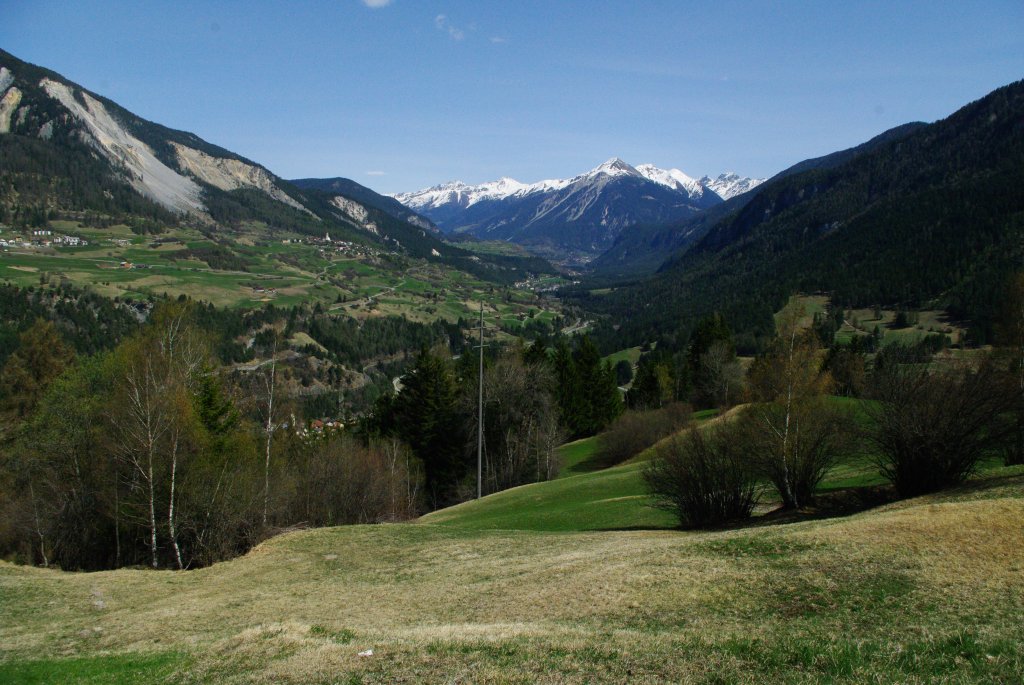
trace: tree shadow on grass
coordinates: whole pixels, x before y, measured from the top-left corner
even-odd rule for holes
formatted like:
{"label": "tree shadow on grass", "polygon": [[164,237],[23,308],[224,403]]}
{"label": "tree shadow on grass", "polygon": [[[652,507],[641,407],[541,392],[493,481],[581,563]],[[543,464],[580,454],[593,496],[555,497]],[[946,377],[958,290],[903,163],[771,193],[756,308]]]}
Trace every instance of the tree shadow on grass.
{"label": "tree shadow on grass", "polygon": [[[707,532],[750,529],[792,524],[801,522],[834,518],[842,518],[901,501],[894,487],[890,485],[871,485],[850,487],[817,493],[814,503],[798,510],[784,509],[780,506],[762,515],[718,526],[698,529],[684,529],[679,527],[631,526],[602,528],[601,531],[648,531],[669,530],[699,532]],[[1024,473],[1008,473],[977,476],[962,484],[933,494],[948,502],[1005,487],[1024,486]]]}
{"label": "tree shadow on grass", "polygon": [[566,472],[576,475],[604,470],[619,465],[628,461],[630,457],[623,459],[615,460],[599,454],[594,454],[570,467]]}
{"label": "tree shadow on grass", "polygon": [[761,515],[712,527],[696,528],[684,528],[677,526],[628,526],[601,528],[600,531],[642,531],[671,530],[689,532],[710,532],[747,529],[797,523],[805,521],[848,516],[896,501],[897,497],[894,489],[889,486],[860,486],[826,492],[817,495],[813,504],[798,510],[784,509],[780,506]]}

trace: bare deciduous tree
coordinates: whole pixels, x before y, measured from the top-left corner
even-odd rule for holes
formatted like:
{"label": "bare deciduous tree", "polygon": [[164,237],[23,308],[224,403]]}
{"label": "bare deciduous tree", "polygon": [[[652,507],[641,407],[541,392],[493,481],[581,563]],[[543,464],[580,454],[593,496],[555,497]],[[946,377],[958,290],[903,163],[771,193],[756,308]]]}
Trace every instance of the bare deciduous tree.
{"label": "bare deciduous tree", "polygon": [[851,425],[848,415],[823,401],[832,384],[828,374],[820,372],[818,335],[800,325],[805,313],[801,305],[789,304],[778,320],[778,336],[768,352],[755,360],[750,372],[749,384],[756,403],[745,411],[742,422],[746,444],[761,471],[777,488],[786,508],[798,508],[809,503],[815,488],[827,470],[848,447]]}
{"label": "bare deciduous tree", "polygon": [[[499,359],[484,372],[485,422],[485,491],[494,492],[533,481],[551,478],[557,473],[557,463],[554,456],[554,449],[564,436],[558,426],[556,402],[550,390],[552,380],[544,364],[526,364],[515,354],[506,354]],[[475,417],[475,392],[472,397],[463,397],[464,415]],[[471,446],[475,454],[475,441]]]}
{"label": "bare deciduous tree", "polygon": [[1008,426],[999,421],[1000,414],[1013,406],[1015,384],[990,360],[985,360],[976,369],[962,363],[930,368],[917,364],[892,364],[882,373],[876,375],[873,391],[875,403],[867,406],[876,428],[868,436],[879,451],[878,464],[882,473],[904,498],[936,491],[959,483],[972,474],[986,451],[998,448],[1006,437]]}
{"label": "bare deciduous tree", "polygon": [[272,442],[275,425],[274,418],[274,406],[276,382],[276,366],[277,340],[275,335],[269,363],[263,379],[265,393],[264,398],[265,405],[264,416],[265,451],[264,472],[263,508],[262,522],[264,527],[267,525],[270,489],[270,466]]}
{"label": "bare deciduous tree", "polygon": [[152,566],[159,566],[157,502],[166,487],[166,518],[168,536],[178,568],[185,568],[176,528],[176,509],[181,459],[191,426],[190,395],[198,375],[209,357],[208,346],[188,320],[189,312],[183,305],[168,305],[156,311],[152,325],[122,348],[122,371],[119,381],[121,402],[111,416],[116,436],[119,455],[141,482],[145,490]]}
{"label": "bare deciduous tree", "polygon": [[743,371],[731,346],[726,341],[715,340],[699,358],[698,363],[701,371],[698,375],[699,388],[698,392],[719,407],[727,407],[734,403],[742,391]]}

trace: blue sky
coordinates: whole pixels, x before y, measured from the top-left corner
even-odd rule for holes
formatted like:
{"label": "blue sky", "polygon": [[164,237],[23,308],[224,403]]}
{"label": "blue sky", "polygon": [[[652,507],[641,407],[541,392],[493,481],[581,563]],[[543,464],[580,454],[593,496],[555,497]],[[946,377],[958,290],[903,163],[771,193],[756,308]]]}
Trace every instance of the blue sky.
{"label": "blue sky", "polygon": [[48,67],[148,118],[198,135],[259,162],[285,178],[346,176],[382,192],[408,191],[452,179],[480,182],[508,175],[525,182],[575,175],[611,157],[678,168],[693,176],[732,170],[747,176],[768,176],[798,161],[855,145],[890,127],[913,120],[934,121],[1001,85],[1024,77],[1024,1],[973,2],[844,2],[538,1],[334,0],[330,2],[62,2],[6,0],[0,23],[0,46],[22,59]]}

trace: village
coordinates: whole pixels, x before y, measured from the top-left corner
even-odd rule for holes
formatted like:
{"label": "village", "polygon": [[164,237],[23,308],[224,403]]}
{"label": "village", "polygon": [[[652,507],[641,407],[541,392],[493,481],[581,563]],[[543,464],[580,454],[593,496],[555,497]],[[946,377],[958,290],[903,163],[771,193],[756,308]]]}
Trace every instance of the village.
{"label": "village", "polygon": [[344,240],[335,240],[330,237],[329,233],[325,233],[323,238],[312,236],[308,236],[302,239],[294,238],[281,239],[281,243],[285,245],[296,244],[304,244],[320,247],[321,255],[326,257],[330,247],[334,252],[346,257],[352,257],[375,258],[381,256],[381,251],[366,245]]}
{"label": "village", "polygon": [[[59,246],[74,247],[88,246],[88,241],[76,236],[59,234],[54,236],[52,231],[47,229],[36,229],[26,236],[18,233],[9,238],[0,237],[0,247],[7,248],[42,248]],[[0,236],[5,232],[0,228]]]}

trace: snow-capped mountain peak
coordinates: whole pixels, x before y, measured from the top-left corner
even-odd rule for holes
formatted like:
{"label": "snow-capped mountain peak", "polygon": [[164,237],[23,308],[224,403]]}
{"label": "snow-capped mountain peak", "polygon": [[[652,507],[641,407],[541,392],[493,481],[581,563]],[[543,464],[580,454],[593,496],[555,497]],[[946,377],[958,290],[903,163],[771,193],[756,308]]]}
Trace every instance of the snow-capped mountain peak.
{"label": "snow-capped mountain peak", "polygon": [[649,180],[672,189],[687,192],[691,197],[702,196],[704,191],[703,184],[678,169],[673,168],[667,170],[659,168],[651,164],[641,164],[635,168],[641,175]]}
{"label": "snow-capped mountain peak", "polygon": [[621,159],[617,157],[613,157],[589,172],[583,175],[583,177],[594,177],[602,174],[614,177],[627,175],[634,176],[640,176],[638,170]]}
{"label": "snow-capped mountain peak", "polygon": [[482,193],[489,197],[500,198],[507,197],[523,191],[529,188],[529,185],[520,182],[510,177],[503,177],[498,180],[493,182],[485,183],[478,187]]}
{"label": "snow-capped mountain peak", "polygon": [[634,167],[618,157],[613,157],[591,170],[572,178],[544,180],[528,184],[509,177],[474,185],[468,185],[460,181],[451,181],[422,190],[391,195],[395,199],[414,210],[427,210],[449,205],[454,205],[467,208],[481,201],[491,201],[522,197],[536,193],[557,192],[571,185],[592,182],[602,177],[610,178],[629,177],[642,178],[675,191],[684,193],[692,199],[702,198],[708,189],[724,200],[752,189],[761,183],[764,179],[743,178],[732,172],[724,173],[713,179],[707,175],[697,180],[677,168],[663,169],[651,164],[641,164]]}
{"label": "snow-capped mountain peak", "polygon": [[632,166],[619,157],[612,157],[595,168],[570,178],[546,180],[527,184],[508,177],[476,185],[453,182],[418,191],[391,196],[413,211],[424,214],[445,232],[469,232],[481,238],[511,240],[531,247],[543,255],[558,259],[586,260],[606,249],[624,229],[637,224],[665,223],[689,217],[757,185],[759,180],[741,178],[734,174],[724,174],[713,180],[707,177],[698,181],[677,168],[663,169],[651,164]]}
{"label": "snow-capped mountain peak", "polygon": [[721,197],[726,200],[746,192],[763,183],[767,179],[758,179],[741,177],[733,172],[730,171],[719,175],[715,180],[706,175],[700,179],[701,185],[710,189]]}
{"label": "snow-capped mountain peak", "polygon": [[509,177],[503,177],[495,181],[487,182],[476,185],[468,185],[460,181],[453,181],[423,190],[390,195],[395,199],[408,207],[418,210],[427,210],[451,204],[466,208],[485,200],[501,200],[515,196],[523,196],[531,193],[558,190],[568,185],[572,181],[558,179],[541,181],[533,184],[525,184]]}

